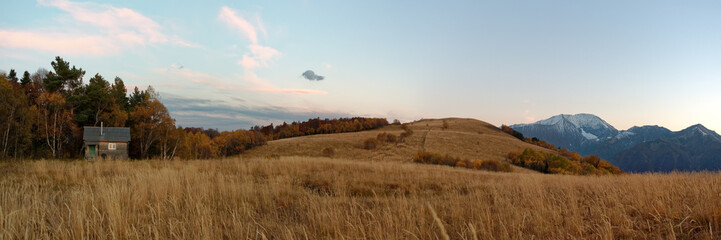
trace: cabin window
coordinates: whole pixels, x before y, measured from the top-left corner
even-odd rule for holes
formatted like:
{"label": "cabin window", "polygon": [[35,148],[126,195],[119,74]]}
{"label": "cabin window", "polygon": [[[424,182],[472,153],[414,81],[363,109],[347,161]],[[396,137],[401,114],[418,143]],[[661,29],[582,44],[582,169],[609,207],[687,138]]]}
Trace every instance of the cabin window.
{"label": "cabin window", "polygon": [[108,149],[111,150],[116,150],[116,143],[108,143]]}

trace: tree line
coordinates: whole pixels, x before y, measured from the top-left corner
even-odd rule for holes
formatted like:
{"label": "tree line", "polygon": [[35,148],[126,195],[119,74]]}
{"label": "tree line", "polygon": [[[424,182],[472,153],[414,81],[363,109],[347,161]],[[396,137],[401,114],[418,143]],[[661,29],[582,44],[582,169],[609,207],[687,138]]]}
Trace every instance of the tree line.
{"label": "tree line", "polygon": [[34,159],[47,158],[66,159],[80,158],[84,155],[83,126],[125,127],[130,128],[131,138],[129,145],[129,156],[135,159],[147,159],[151,158],[170,159],[176,158],[189,159],[222,157],[240,154],[247,150],[264,144],[269,140],[304,135],[366,130],[388,125],[387,120],[373,118],[311,119],[307,122],[297,122],[276,126],[254,127],[248,130],[218,131],[213,129],[185,128],[176,125],[176,121],[160,101],[158,92],[151,86],[142,91],[137,86],[129,94],[122,79],[117,76],[110,82],[97,73],[84,83],[86,71],[71,64],[60,57],[51,62],[52,70],[40,69],[33,73],[26,71],[20,77],[13,68],[7,73],[0,73],[0,159]]}
{"label": "tree line", "polygon": [[274,140],[293,137],[309,135],[351,132],[355,132],[380,128],[389,125],[387,119],[383,118],[372,118],[355,117],[351,118],[325,119],[316,118],[301,122],[293,122],[290,124],[285,123],[275,126],[272,123],[266,126],[255,126],[250,129],[259,132],[266,136],[270,139]]}

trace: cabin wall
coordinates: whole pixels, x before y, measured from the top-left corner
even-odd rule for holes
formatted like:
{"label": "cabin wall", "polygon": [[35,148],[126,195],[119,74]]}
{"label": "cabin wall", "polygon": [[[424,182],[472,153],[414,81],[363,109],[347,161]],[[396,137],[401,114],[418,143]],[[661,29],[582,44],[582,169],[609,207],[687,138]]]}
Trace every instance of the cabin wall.
{"label": "cabin wall", "polygon": [[[128,142],[99,142],[96,146],[96,159],[122,160],[128,160]],[[86,155],[86,159],[90,159],[89,155],[90,153],[89,147],[86,144],[86,149],[85,151]],[[110,150],[109,148],[109,143],[116,143],[116,150]]]}

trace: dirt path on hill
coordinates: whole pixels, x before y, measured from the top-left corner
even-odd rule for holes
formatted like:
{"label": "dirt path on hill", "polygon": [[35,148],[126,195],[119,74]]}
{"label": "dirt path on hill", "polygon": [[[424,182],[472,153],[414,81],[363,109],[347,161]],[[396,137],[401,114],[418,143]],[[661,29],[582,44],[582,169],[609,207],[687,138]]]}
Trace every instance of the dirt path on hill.
{"label": "dirt path on hill", "polygon": [[431,130],[430,127],[425,133],[423,137],[422,143],[421,146],[421,151],[424,152],[426,151],[425,144],[426,146],[426,140],[428,135]]}

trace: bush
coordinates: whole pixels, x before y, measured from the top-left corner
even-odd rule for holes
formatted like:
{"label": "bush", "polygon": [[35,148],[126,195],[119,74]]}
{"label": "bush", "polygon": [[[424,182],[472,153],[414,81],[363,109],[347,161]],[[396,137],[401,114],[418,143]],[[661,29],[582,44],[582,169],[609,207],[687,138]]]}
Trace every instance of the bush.
{"label": "bush", "polygon": [[426,164],[443,165],[458,167],[468,168],[473,169],[481,169],[491,171],[496,171],[511,172],[512,169],[509,163],[501,163],[495,160],[485,160],[483,161],[479,160],[471,161],[464,159],[456,157],[452,157],[448,155],[443,155],[439,153],[427,152],[417,152],[413,158],[413,162]]}
{"label": "bush", "polygon": [[399,136],[398,142],[405,142],[405,139],[413,134],[413,130],[411,129],[410,128],[408,124],[402,124],[401,127],[404,131]]}
{"label": "bush", "polygon": [[365,149],[370,150],[375,149],[378,143],[378,141],[376,139],[372,138],[368,138],[363,142],[364,148]]}
{"label": "bush", "polygon": [[474,169],[480,169],[482,165],[483,162],[480,160],[474,160],[471,165],[471,168]]}
{"label": "bush", "polygon": [[323,156],[328,157],[333,157],[335,152],[333,148],[325,147],[327,148],[323,148],[322,151],[321,150]]}
{"label": "bush", "polygon": [[510,172],[513,170],[512,169],[509,163],[505,162],[502,163],[496,160],[483,160],[480,165],[479,168],[480,169],[491,171],[500,172]]}
{"label": "bush", "polygon": [[386,133],[387,132],[383,132],[383,133],[378,134],[376,138],[379,142],[383,142],[394,143],[398,141],[397,137],[395,135]]}
{"label": "bush", "polygon": [[607,162],[602,160],[596,156],[588,156],[583,158],[575,157],[576,154],[568,154],[572,158],[568,158],[557,154],[550,153],[546,153],[527,148],[521,153],[508,153],[508,160],[516,165],[536,170],[545,173],[561,174],[582,175],[597,174],[601,175],[608,174],[623,174],[624,172]]}

